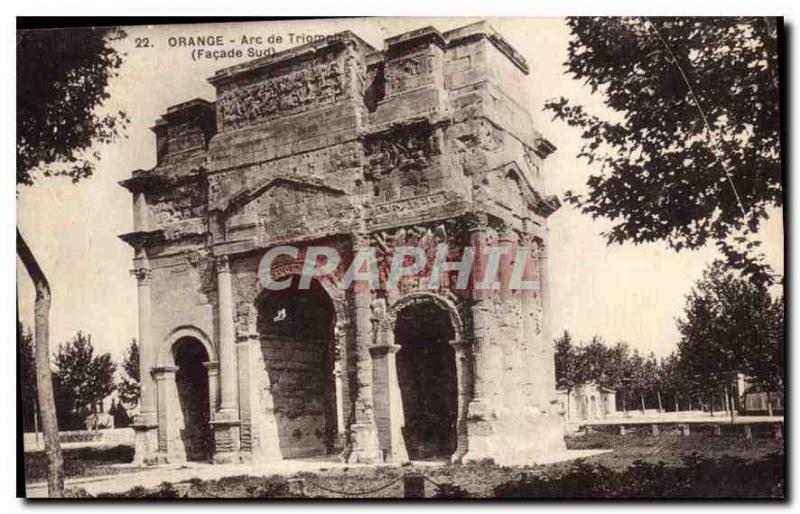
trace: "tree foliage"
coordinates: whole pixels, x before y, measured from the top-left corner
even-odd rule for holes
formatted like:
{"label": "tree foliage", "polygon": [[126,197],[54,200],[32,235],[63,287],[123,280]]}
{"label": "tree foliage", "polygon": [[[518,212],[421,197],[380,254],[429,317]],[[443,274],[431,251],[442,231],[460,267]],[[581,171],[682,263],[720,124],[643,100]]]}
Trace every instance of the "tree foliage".
{"label": "tree foliage", "polygon": [[126,355],[122,365],[121,375],[117,385],[117,389],[121,402],[130,408],[135,407],[139,401],[140,389],[139,354],[138,345],[134,338],[128,347]]}
{"label": "tree foliage", "polygon": [[709,387],[720,382],[726,373],[743,372],[758,384],[773,389],[783,384],[784,309],[783,298],[773,299],[766,287],[732,275],[721,262],[716,262],[706,269],[703,275],[687,298],[684,315],[678,322],[681,339],[678,346],[679,357],[696,382]]}
{"label": "tree foliage", "polygon": [[595,336],[586,344],[576,344],[570,333],[566,332],[555,341],[556,376],[558,388],[569,392],[582,385],[593,384],[614,390],[619,405],[622,410],[633,408],[646,409],[665,406],[656,400],[668,394],[673,401],[666,405],[670,410],[679,410],[678,406],[679,402],[685,402],[696,396],[696,383],[689,379],[685,367],[675,353],[659,361],[653,353],[644,358],[637,350],[631,350],[627,343],[621,341],[608,346],[600,336]]}
{"label": "tree foliage", "polygon": [[109,143],[117,138],[128,122],[128,116],[122,110],[114,114],[98,114],[98,108],[109,98],[108,81],[115,76],[122,62],[121,57],[110,44],[110,37],[124,37],[124,33],[117,29],[99,28],[79,28],[81,29],[25,30],[17,32],[17,184],[32,185],[40,172],[42,176],[64,175],[76,182],[93,174],[99,153],[85,154],[94,143]]}
{"label": "tree foliage", "polygon": [[627,17],[619,18],[575,17],[567,20],[571,35],[565,67],[568,73],[600,95],[606,108],[603,116],[564,97],[549,100],[544,108],[580,131],[584,143],[578,156],[599,166],[599,172],[588,177],[586,197],[567,192],[566,199],[594,218],[603,217],[612,221],[611,229],[604,234],[608,243],[665,241],[673,250],[696,249],[714,240],[730,266],[762,282],[773,279],[757,248],[759,243],[752,238],[771,206],[782,206],[777,30],[773,20],[757,18],[657,18]]}
{"label": "tree foliage", "polygon": [[766,286],[737,276],[720,260],[708,267],[687,298],[683,317],[677,321],[681,336],[677,351],[659,360],[652,353],[646,358],[623,342],[608,347],[598,335],[586,344],[576,344],[567,330],[556,342],[556,375],[558,387],[570,391],[580,385],[592,383],[617,391],[617,402],[631,407],[634,401],[642,410],[656,407],[679,411],[697,400],[712,401],[712,397],[719,397],[726,385],[731,387],[735,373],[743,373],[763,391],[781,391],[784,383],[784,297],[773,298]]}
{"label": "tree foliage", "polygon": [[69,420],[66,424],[75,425],[92,413],[97,405],[115,390],[114,376],[116,367],[108,353],[95,355],[90,335],[78,332],[72,340],[65,344],[60,344],[55,357],[54,387],[56,392],[56,402],[60,419]]}
{"label": "tree foliage", "polygon": [[555,340],[555,367],[557,388],[568,391],[572,391],[577,386],[583,383],[585,379],[585,374],[581,367],[583,360],[579,358],[578,350],[570,333],[566,329],[562,336]]}

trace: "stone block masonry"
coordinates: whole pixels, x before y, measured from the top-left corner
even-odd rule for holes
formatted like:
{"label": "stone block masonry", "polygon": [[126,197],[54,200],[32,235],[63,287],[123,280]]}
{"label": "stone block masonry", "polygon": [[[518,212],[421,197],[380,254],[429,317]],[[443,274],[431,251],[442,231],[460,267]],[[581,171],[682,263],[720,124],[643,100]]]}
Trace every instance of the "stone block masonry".
{"label": "stone block masonry", "polygon": [[[525,59],[485,22],[442,33],[431,26],[387,39],[378,51],[350,31],[218,71],[209,81],[216,89],[216,101],[195,99],[170,107],[154,125],[158,164],[121,182],[133,195],[134,231],[120,237],[134,248],[133,272],[139,281],[139,338],[142,348],[142,414],[135,424],[137,463],[171,462],[194,458],[253,462],[337,455],[346,462],[399,463],[412,459],[482,460],[529,464],[564,449],[563,425],[556,398],[548,284],[548,218],[560,204],[543,190],[544,160],[556,149],[533,126],[524,93],[529,70]],[[398,247],[421,247],[431,261],[442,244],[455,261],[470,247],[475,255],[467,287],[459,287],[449,273],[432,288],[415,275],[388,284],[386,270]],[[326,246],[351,256],[363,247],[375,248],[381,288],[371,288],[357,279],[350,288],[340,288],[347,261],[314,278],[311,288],[298,288],[304,248]],[[476,286],[488,268],[496,265],[500,284],[506,284],[513,267],[507,256],[495,262],[491,249],[500,247],[508,255],[524,255],[524,278],[537,285],[533,290],[485,289]],[[259,280],[259,262],[266,252],[282,244],[301,249],[297,259],[284,256],[271,270],[291,279],[288,290],[266,290]],[[201,452],[195,434],[211,434],[210,455]]]}

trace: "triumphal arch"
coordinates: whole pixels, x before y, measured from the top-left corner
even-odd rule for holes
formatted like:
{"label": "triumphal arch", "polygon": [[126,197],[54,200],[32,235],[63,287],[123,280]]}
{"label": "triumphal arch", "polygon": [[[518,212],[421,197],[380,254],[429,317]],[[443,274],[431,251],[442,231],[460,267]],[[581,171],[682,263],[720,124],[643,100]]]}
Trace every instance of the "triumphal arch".
{"label": "triumphal arch", "polygon": [[[197,461],[243,462],[337,455],[347,462],[391,463],[440,458],[460,462],[493,458],[498,463],[529,463],[564,448],[562,422],[557,406],[549,317],[547,217],[560,205],[543,191],[543,160],[556,149],[533,126],[526,104],[527,61],[485,22],[442,33],[429,27],[387,39],[379,51],[349,32],[216,72],[209,80],[216,89],[216,102],[195,99],[171,107],[155,122],[157,164],[121,183],[133,196],[134,230],[120,237],[134,248],[133,274],[138,282],[141,389],[140,413],[135,420],[137,463]],[[342,288],[348,260],[365,247],[374,252],[378,287],[361,278]],[[300,287],[304,260],[310,247],[325,247],[344,257]],[[390,280],[392,262],[399,247],[417,248],[431,259],[414,273]],[[448,260],[473,264],[462,282],[457,265],[431,282],[431,264],[440,250]],[[274,258],[264,270],[264,254],[278,246],[296,249]],[[529,288],[511,288],[508,278],[518,269]],[[265,287],[263,273],[286,286],[275,290]],[[484,287],[489,270],[498,278]]]}

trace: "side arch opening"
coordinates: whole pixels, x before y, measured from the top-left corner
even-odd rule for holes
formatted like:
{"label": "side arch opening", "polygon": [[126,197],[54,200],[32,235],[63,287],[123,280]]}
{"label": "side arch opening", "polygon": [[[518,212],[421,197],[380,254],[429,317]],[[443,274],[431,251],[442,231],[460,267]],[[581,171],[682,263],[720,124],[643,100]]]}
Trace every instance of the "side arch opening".
{"label": "side arch opening", "polygon": [[457,448],[458,402],[458,382],[454,348],[449,344],[455,338],[455,331],[448,312],[432,301],[420,300],[405,306],[398,312],[395,325],[395,343],[401,346],[396,358],[398,379],[400,387],[405,422],[403,434],[410,460],[432,460],[449,459]]}
{"label": "side arch opening", "polygon": [[204,345],[198,340],[192,337],[185,336],[177,340],[172,347],[172,356],[177,367],[175,378],[179,408],[179,437],[184,447],[186,459],[192,461],[207,461],[212,459],[214,448],[214,438],[210,423],[209,379],[204,363],[208,362],[209,356]]}

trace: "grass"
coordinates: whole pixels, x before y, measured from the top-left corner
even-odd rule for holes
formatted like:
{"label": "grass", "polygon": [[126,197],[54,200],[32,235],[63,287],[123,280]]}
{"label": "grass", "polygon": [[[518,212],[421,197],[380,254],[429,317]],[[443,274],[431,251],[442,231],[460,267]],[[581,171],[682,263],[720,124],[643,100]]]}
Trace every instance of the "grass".
{"label": "grass", "polygon": [[[487,462],[431,467],[404,467],[332,468],[315,473],[301,473],[291,477],[262,477],[246,476],[228,477],[218,480],[194,480],[172,484],[166,483],[150,490],[139,488],[111,497],[268,498],[278,497],[371,498],[399,498],[404,496],[402,476],[409,473],[422,473],[430,480],[425,483],[426,498],[441,494],[445,497],[493,497],[497,495],[512,497],[641,497],[710,496],[783,497],[783,444],[761,431],[755,431],[753,440],[745,440],[739,431],[728,430],[718,437],[701,429],[686,437],[668,431],[653,437],[647,426],[623,436],[601,432],[567,437],[567,448],[572,449],[611,449],[615,451],[571,462],[534,466],[500,466]],[[132,451],[118,447],[108,450],[85,449],[69,451],[68,476],[105,474],[112,463],[131,459]],[[337,491],[361,492],[357,495],[343,494]]]}

